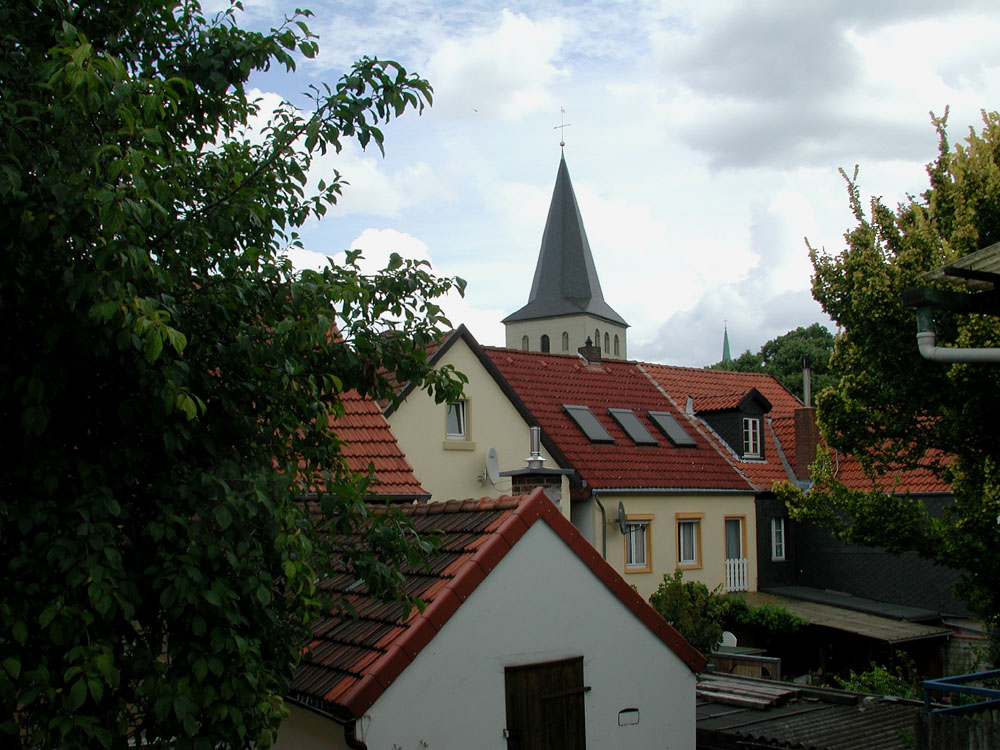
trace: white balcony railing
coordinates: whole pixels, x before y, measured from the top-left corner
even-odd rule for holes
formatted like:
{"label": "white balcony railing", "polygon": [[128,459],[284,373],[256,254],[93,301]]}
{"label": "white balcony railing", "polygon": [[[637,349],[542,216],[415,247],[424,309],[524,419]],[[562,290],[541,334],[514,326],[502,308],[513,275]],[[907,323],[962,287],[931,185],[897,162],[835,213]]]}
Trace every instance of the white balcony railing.
{"label": "white balcony railing", "polygon": [[748,560],[744,559],[725,559],[726,577],[726,585],[725,590],[728,592],[747,591],[747,582]]}

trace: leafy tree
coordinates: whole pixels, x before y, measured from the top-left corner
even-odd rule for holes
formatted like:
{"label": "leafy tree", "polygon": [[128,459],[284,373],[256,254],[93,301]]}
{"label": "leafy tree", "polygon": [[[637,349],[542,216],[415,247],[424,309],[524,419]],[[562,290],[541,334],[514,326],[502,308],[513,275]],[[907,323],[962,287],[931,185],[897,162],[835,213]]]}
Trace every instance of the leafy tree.
{"label": "leafy tree", "polygon": [[[819,420],[829,446],[858,456],[874,482],[869,492],[849,491],[837,481],[834,462],[823,456],[813,467],[814,489],[805,496],[787,487],[782,490],[795,517],[819,521],[848,543],[879,544],[893,551],[913,550],[930,559],[963,571],[959,592],[980,615],[993,622],[1000,613],[1000,445],[995,438],[1000,418],[1000,368],[987,364],[939,364],[922,359],[915,344],[915,312],[900,303],[904,289],[924,285],[918,278],[922,273],[1000,240],[1000,114],[984,112],[981,131],[970,130],[965,142],[950,148],[946,132],[946,117],[933,119],[940,139],[938,156],[928,167],[929,189],[890,210],[877,197],[865,213],[855,175],[847,179],[850,203],[858,224],[846,234],[846,248],[834,255],[812,249],[814,296],[840,327],[831,364],[838,384],[818,395]],[[956,502],[938,518],[913,497],[876,490],[874,480],[914,466],[928,466],[950,482]],[[936,327],[941,341],[965,347],[1000,347],[1000,321],[996,316],[936,313]]]}
{"label": "leafy tree", "polygon": [[748,349],[734,359],[727,361],[721,361],[707,367],[706,369],[712,369],[742,372],[763,372],[763,362],[760,353],[753,353]]}
{"label": "leafy tree", "polygon": [[[391,392],[382,372],[422,381],[441,399],[457,396],[460,381],[453,372],[428,373],[423,349],[447,323],[431,300],[462,282],[435,278],[420,264],[393,258],[385,272],[361,276],[353,252],[345,265],[296,276],[282,251],[297,240],[295,229],[336,201],[342,183],[335,173],[311,195],[304,186],[312,158],[350,138],[382,148],[381,124],[430,100],[430,86],[392,62],[363,58],[335,86],[313,89],[311,111],[282,104],[259,134],[248,128],[259,107],[246,92],[250,74],[315,54],[317,44],[300,16],[265,34],[239,29],[232,9],[209,21],[196,2],[16,0],[0,5],[0,243],[0,455],[0,742],[9,747],[130,747],[130,740],[177,748],[266,747],[284,710],[280,698],[320,600],[316,586],[333,551],[378,590],[405,601],[395,564],[427,550],[398,515],[369,518],[363,501],[366,479],[350,477],[328,424],[341,410],[337,394],[353,388],[380,398]],[[298,499],[314,492],[332,533],[364,525],[368,541],[348,549],[337,549]]]}
{"label": "leafy tree", "polygon": [[808,359],[810,364],[812,391],[816,393],[834,383],[836,379],[830,371],[829,361],[833,348],[834,337],[827,328],[818,322],[806,327],[799,327],[765,343],[757,354],[748,350],[732,362],[721,362],[711,365],[709,369],[719,369],[743,372],[762,372],[772,375],[790,391],[799,397],[803,397],[803,360]]}

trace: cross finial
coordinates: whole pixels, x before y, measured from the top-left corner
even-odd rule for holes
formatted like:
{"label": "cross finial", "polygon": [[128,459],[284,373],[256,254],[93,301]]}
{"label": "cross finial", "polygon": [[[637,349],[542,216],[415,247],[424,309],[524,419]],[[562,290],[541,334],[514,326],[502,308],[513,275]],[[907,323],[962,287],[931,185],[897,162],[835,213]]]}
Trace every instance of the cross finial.
{"label": "cross finial", "polygon": [[564,133],[564,128],[571,125],[564,122],[565,116],[565,111],[566,111],[564,107],[560,107],[561,119],[561,124],[558,126],[554,126],[554,129],[559,129],[561,138],[560,139],[560,147],[563,148],[565,147]]}

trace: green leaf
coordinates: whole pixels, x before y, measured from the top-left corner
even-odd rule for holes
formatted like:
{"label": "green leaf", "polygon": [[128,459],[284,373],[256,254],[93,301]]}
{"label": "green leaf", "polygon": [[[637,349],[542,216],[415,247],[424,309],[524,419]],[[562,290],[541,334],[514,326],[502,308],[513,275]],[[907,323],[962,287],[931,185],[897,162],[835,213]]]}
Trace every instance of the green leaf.
{"label": "green leaf", "polygon": [[87,684],[85,678],[81,677],[74,682],[66,700],[66,706],[67,710],[72,712],[78,710],[83,704],[86,698],[87,692]]}
{"label": "green leaf", "polygon": [[213,514],[217,524],[222,531],[228,529],[232,522],[232,516],[227,506],[223,505],[219,505],[214,509]]}
{"label": "green leaf", "polygon": [[3,660],[3,667],[12,678],[16,680],[19,677],[21,668],[21,662],[17,657],[11,656]]}

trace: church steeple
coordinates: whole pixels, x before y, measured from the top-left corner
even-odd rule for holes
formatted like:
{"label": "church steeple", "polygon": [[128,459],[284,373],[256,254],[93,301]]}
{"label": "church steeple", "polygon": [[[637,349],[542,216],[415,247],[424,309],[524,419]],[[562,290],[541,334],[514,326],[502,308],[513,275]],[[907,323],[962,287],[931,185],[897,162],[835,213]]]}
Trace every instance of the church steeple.
{"label": "church steeple", "polygon": [[724,364],[732,361],[728,336],[727,324],[724,321],[724,337],[723,346],[722,363]]}
{"label": "church steeple", "polygon": [[[507,345],[522,348],[525,335],[529,340],[528,348],[545,351],[546,342],[552,341],[551,351],[561,351],[551,337],[557,336],[564,342],[573,328],[572,344],[566,351],[575,352],[587,337],[601,338],[603,332],[608,334],[608,345],[604,345],[603,339],[594,341],[595,345],[602,347],[605,356],[624,357],[624,334],[628,324],[604,300],[595,265],[564,157],[561,157],[533,280],[527,304],[503,320],[507,330]],[[538,325],[531,325],[528,331],[523,324],[540,324],[547,320],[552,331],[543,335]],[[576,320],[551,320],[573,316]],[[536,343],[530,343],[533,334],[538,336]],[[620,339],[619,346],[612,346],[612,342]]]}

